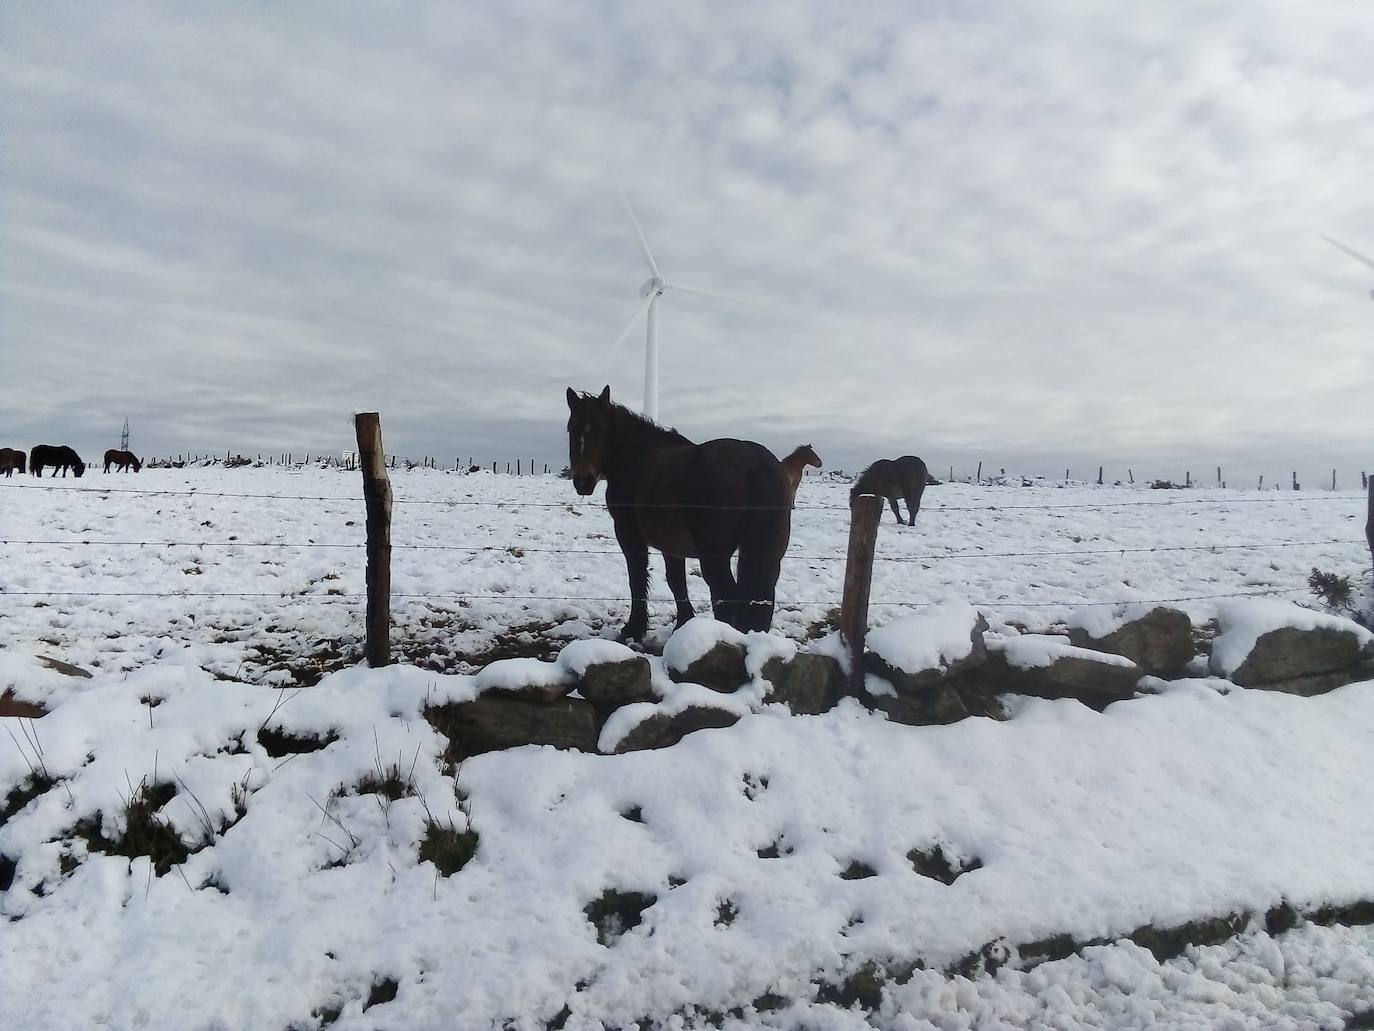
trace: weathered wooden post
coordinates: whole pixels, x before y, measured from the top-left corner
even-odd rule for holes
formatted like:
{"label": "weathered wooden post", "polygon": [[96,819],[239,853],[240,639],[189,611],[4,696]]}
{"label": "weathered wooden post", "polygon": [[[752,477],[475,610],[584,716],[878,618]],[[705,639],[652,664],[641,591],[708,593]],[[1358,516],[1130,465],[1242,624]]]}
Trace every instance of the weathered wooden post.
{"label": "weathered wooden post", "polygon": [[981,459],[978,464],[976,476],[976,482],[981,483],[981,470],[982,464]]}
{"label": "weathered wooden post", "polygon": [[1297,491],[1301,489],[1297,478],[1296,471],[1292,471],[1292,490]]}
{"label": "weathered wooden post", "polygon": [[862,495],[851,501],[851,520],[840,619],[840,630],[849,659],[849,693],[856,696],[861,695],[864,681],[864,654],[868,610],[878,527],[883,509],[883,497],[874,495]]}
{"label": "weathered wooden post", "polygon": [[1334,491],[1337,489],[1337,482],[1336,471],[1334,468],[1332,471],[1332,483],[1331,490]]}
{"label": "weathered wooden post", "polygon": [[1374,565],[1374,478],[1367,479],[1368,498],[1367,509],[1366,538],[1370,548],[1372,565]]}
{"label": "weathered wooden post", "polygon": [[1262,474],[1259,477],[1258,485],[1257,489],[1263,491],[1263,482],[1264,478]]}
{"label": "weathered wooden post", "polygon": [[366,657],[370,667],[380,667],[389,664],[390,580],[392,490],[390,485],[382,442],[379,412],[355,414],[359,465],[362,471],[366,518],[366,592]]}
{"label": "weathered wooden post", "polygon": [[1219,487],[1223,485],[1222,472],[1221,468],[1219,465],[1217,468],[1217,483]]}
{"label": "weathered wooden post", "polygon": [[1104,477],[1104,467],[1099,465],[1099,474],[1097,480],[1097,485],[1102,486]]}
{"label": "weathered wooden post", "polygon": [[1128,468],[1128,477],[1129,483],[1133,484],[1134,482],[1133,474],[1133,470]]}

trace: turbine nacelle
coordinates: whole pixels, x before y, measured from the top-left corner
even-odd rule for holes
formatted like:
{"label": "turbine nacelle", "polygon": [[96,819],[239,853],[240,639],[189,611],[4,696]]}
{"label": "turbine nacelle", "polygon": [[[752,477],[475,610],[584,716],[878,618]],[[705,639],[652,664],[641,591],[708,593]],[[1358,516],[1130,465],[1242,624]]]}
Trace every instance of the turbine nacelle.
{"label": "turbine nacelle", "polygon": [[668,285],[661,277],[654,276],[644,282],[639,289],[639,297],[645,298],[656,294],[661,295],[666,289]]}

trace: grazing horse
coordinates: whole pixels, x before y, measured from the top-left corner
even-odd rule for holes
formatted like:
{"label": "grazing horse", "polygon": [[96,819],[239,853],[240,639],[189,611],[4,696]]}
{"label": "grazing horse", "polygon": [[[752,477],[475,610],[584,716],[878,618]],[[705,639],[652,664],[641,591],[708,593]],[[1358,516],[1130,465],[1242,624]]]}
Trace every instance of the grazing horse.
{"label": "grazing horse", "polygon": [[6,477],[10,477],[16,471],[22,474],[26,471],[26,456],[24,451],[5,447],[0,449],[0,470]]}
{"label": "grazing horse", "polygon": [[109,473],[111,465],[115,465],[120,471],[127,472],[131,466],[134,472],[141,471],[141,461],[130,452],[116,449],[108,449],[104,455],[104,472]]}
{"label": "grazing horse", "polygon": [[69,468],[73,471],[75,477],[80,478],[84,473],[86,466],[74,450],[68,446],[56,446],[43,444],[34,446],[30,453],[30,473],[35,476],[40,476],[44,467],[50,465],[53,469],[52,476],[56,476],[60,468],[64,479]]}
{"label": "grazing horse", "polygon": [[[791,509],[787,477],[775,456],[759,443],[725,438],[698,444],[611,401],[609,385],[598,396],[567,390],[570,468],[575,489],[582,496],[592,495],[599,480],[606,480],[606,502],[628,570],[632,608],[621,638],[636,641],[647,633],[648,549],[653,546],[663,554],[666,579],[677,604],[677,627],[694,616],[686,585],[686,558],[696,558],[710,591],[715,617],[743,631],[766,630],[771,626],[777,578],[790,535]],[[739,552],[737,578],[730,561],[735,552]]]}
{"label": "grazing horse", "polygon": [[894,460],[879,459],[861,473],[851,490],[851,501],[861,495],[877,495],[886,497],[899,524],[904,522],[897,503],[899,498],[906,500],[909,516],[905,524],[913,525],[928,478],[927,466],[920,458],[913,456],[904,456]]}
{"label": "grazing horse", "polygon": [[805,444],[797,447],[785,458],[780,461],[788,478],[793,505],[795,508],[795,497],[804,473],[805,467],[810,466],[818,468],[822,468],[822,462],[810,444]]}

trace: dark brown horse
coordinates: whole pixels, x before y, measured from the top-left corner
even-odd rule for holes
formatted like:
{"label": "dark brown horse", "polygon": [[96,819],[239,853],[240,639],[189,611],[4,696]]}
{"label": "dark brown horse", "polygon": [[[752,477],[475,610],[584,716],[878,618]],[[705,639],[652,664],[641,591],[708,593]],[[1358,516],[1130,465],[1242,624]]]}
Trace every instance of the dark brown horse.
{"label": "dark brown horse", "polygon": [[109,473],[111,465],[116,466],[120,471],[127,472],[131,466],[134,472],[141,471],[141,461],[130,452],[116,449],[108,449],[104,455],[104,472]]}
{"label": "dark brown horse", "polygon": [[0,470],[6,477],[10,477],[15,472],[24,473],[26,469],[26,456],[24,451],[5,447],[0,449]]}
{"label": "dark brown horse", "polygon": [[86,466],[74,450],[68,446],[44,445],[35,445],[31,450],[29,466],[31,475],[40,476],[44,467],[53,467],[52,476],[56,476],[60,468],[64,479],[69,468],[72,470],[75,477],[80,478],[84,473]]}
{"label": "dark brown horse", "polygon": [[796,447],[781,463],[789,482],[791,498],[794,506],[796,494],[804,474],[804,469],[808,466],[822,468],[822,461],[809,443]]}
{"label": "dark brown horse", "polygon": [[887,498],[899,525],[904,522],[897,503],[899,498],[906,500],[909,515],[906,525],[913,525],[928,478],[927,466],[918,456],[904,456],[894,460],[879,459],[861,473],[851,490],[851,504],[855,497],[862,495],[878,495]]}
{"label": "dark brown horse", "polygon": [[[717,439],[699,445],[611,401],[609,385],[597,397],[568,389],[570,465],[574,487],[581,496],[592,495],[599,480],[606,480],[606,501],[629,573],[631,612],[621,637],[641,639],[647,630],[648,548],[656,548],[663,554],[666,579],[676,602],[678,627],[695,615],[686,590],[686,558],[696,558],[709,588],[715,617],[741,630],[766,630],[771,626],[777,578],[790,535],[791,510],[787,478],[775,456],[759,443],[734,439]],[[732,570],[731,557],[738,551],[738,571]]]}

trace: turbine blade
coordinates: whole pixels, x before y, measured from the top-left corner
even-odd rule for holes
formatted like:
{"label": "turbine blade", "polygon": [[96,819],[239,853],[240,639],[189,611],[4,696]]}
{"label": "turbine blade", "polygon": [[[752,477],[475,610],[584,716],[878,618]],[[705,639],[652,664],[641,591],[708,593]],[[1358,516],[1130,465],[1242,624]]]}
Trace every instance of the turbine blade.
{"label": "turbine blade", "polygon": [[612,170],[611,174],[633,228],[642,253],[654,277],[659,277],[660,273],[652,255],[641,227],[632,209],[622,186]]}
{"label": "turbine blade", "polygon": [[1323,235],[1321,238],[1330,244],[1356,260],[1369,267],[1374,269],[1374,260],[1331,238]]}
{"label": "turbine blade", "polygon": [[655,294],[650,294],[641,300],[620,333],[606,350],[603,360],[611,355],[629,335],[645,310],[654,298]]}
{"label": "turbine blade", "polygon": [[707,290],[695,287],[684,285],[674,281],[665,283],[665,290],[670,290],[728,302],[760,310],[766,310],[767,306],[753,298]]}

